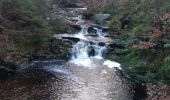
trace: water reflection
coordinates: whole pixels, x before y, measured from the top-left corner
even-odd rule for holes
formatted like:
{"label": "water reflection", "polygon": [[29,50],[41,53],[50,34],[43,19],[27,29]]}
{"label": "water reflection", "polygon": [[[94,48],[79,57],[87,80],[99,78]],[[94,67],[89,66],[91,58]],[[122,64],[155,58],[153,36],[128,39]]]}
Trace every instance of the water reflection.
{"label": "water reflection", "polygon": [[[0,99],[3,100],[131,100],[133,93],[131,93],[130,86],[128,82],[124,79],[117,75],[115,71],[114,70],[107,67],[102,66],[96,67],[92,69],[89,69],[78,66],[72,63],[68,63],[62,67],[60,66],[62,65],[57,66],[56,63],[51,64],[49,61],[49,65],[48,67],[48,62],[39,62],[42,66],[35,66],[24,69],[25,71],[20,72],[20,76],[15,79],[16,80],[11,80],[1,81],[0,84]],[[97,61],[93,61],[100,65],[101,64]],[[45,63],[44,65],[43,67],[43,63]],[[36,64],[39,65],[38,63]]]}

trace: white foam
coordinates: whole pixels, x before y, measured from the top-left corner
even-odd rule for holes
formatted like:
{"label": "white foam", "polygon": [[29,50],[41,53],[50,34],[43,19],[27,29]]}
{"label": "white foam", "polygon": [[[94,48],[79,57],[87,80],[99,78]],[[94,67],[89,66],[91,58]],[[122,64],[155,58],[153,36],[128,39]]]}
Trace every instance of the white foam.
{"label": "white foam", "polygon": [[103,59],[103,57],[96,55],[98,56],[95,56],[96,59]]}
{"label": "white foam", "polygon": [[87,38],[82,34],[76,34],[74,37],[78,38],[82,40],[87,40]]}
{"label": "white foam", "polygon": [[102,29],[101,29],[94,27],[94,29],[98,32],[96,33],[99,37],[103,37],[103,33]]}
{"label": "white foam", "polygon": [[[113,61],[108,60],[104,60],[102,56],[104,51],[105,49],[106,51],[106,46],[98,46],[100,45],[93,43],[95,44],[90,44],[90,43],[83,41],[85,40],[89,40],[84,36],[88,34],[89,34],[87,30],[89,29],[87,28],[89,27],[81,25],[83,26],[81,26],[81,31],[77,34],[73,35],[76,37],[82,40],[77,43],[78,44],[73,45],[72,52],[73,56],[72,54],[72,59],[69,61],[72,63],[77,64],[75,65],[86,67],[91,68],[99,66],[95,61],[97,60],[98,61],[101,63],[103,63],[103,65],[109,67],[109,68],[113,68],[115,67],[121,69],[120,66],[122,66],[118,63]],[[88,49],[91,45],[94,48],[95,52],[95,56],[93,57],[89,57],[88,53]],[[102,29],[95,28],[93,29],[97,30],[97,33],[99,37],[103,37],[103,34]],[[101,61],[103,62],[100,62]]]}
{"label": "white foam", "polygon": [[87,67],[90,68],[94,67],[94,66],[91,59],[89,58],[85,58],[87,59],[83,58],[82,59],[80,58],[76,59],[73,59],[69,62],[71,62],[79,66]]}
{"label": "white foam", "polygon": [[121,67],[119,66],[122,66],[118,63],[113,61],[107,60],[102,64],[110,68],[119,68],[121,71]]}

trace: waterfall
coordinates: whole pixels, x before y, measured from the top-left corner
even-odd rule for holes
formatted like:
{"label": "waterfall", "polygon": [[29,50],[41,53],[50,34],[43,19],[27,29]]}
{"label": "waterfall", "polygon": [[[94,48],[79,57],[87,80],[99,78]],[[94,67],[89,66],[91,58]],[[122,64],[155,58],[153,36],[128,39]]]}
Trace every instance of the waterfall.
{"label": "waterfall", "polygon": [[88,27],[82,25],[81,27],[81,31],[77,34],[82,35],[88,35],[88,30],[87,32],[88,28]]}
{"label": "waterfall", "polygon": [[[101,56],[103,56],[103,52],[106,50],[107,46],[108,45],[99,45],[99,43],[93,42],[90,40],[86,38],[86,35],[90,34],[88,32],[88,27],[82,25],[81,28],[80,32],[79,32],[74,36],[80,39],[80,41],[74,45],[73,44],[72,50],[72,54],[71,61],[69,61],[80,66],[91,67],[92,67],[96,66],[94,62],[92,61],[95,59],[96,59],[100,62],[104,60],[105,59]],[[110,68],[117,67],[120,69],[120,64],[109,60],[105,60],[102,64]],[[92,28],[96,30],[97,37],[99,37],[104,38],[104,34],[102,30],[103,29],[101,29],[94,27]]]}
{"label": "waterfall", "polygon": [[102,30],[103,29],[100,29],[95,27],[93,28],[97,31],[96,34],[100,37],[102,37],[104,34]]}

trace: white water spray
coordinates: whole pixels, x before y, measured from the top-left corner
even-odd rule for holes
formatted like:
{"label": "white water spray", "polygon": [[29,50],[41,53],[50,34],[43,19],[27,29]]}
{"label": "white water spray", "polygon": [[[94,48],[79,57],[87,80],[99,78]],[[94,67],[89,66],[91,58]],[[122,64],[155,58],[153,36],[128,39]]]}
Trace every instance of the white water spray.
{"label": "white water spray", "polygon": [[[104,60],[102,56],[103,56],[104,51],[106,50],[107,46],[103,45],[104,46],[100,46],[98,43],[94,43],[89,40],[84,36],[89,34],[87,30],[88,30],[88,27],[82,26],[81,25],[81,30],[77,35],[76,33],[75,37],[80,38],[80,41],[74,45],[73,44],[72,53],[72,57],[70,62],[71,62],[80,66],[89,67],[87,68],[92,68],[97,66],[95,62],[94,64],[94,59],[97,59],[98,62],[103,62],[103,66],[106,66],[110,68],[118,67],[120,70],[120,64],[109,60]],[[97,32],[95,33],[99,36],[97,37],[101,37],[104,38],[104,32],[103,34],[102,29],[94,28]]]}

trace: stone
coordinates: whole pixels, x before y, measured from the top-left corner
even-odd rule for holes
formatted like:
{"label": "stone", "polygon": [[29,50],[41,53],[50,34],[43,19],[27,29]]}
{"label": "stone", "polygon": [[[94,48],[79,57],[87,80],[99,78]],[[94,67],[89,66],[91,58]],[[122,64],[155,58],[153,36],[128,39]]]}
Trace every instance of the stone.
{"label": "stone", "polygon": [[63,39],[67,39],[72,41],[76,43],[80,41],[80,39],[79,38],[71,37],[62,37]]}
{"label": "stone", "polygon": [[88,34],[89,32],[88,36],[97,36],[96,32],[97,34],[97,32],[93,27],[89,27],[88,30]]}
{"label": "stone", "polygon": [[106,14],[100,13],[96,15],[96,18],[97,22],[101,23],[100,24],[104,23],[104,21],[105,21],[112,15],[110,14]]}
{"label": "stone", "polygon": [[97,44],[100,46],[105,46],[107,44],[100,42]]}
{"label": "stone", "polygon": [[88,55],[89,57],[94,56],[95,56],[95,50],[93,46],[89,46],[88,49]]}

